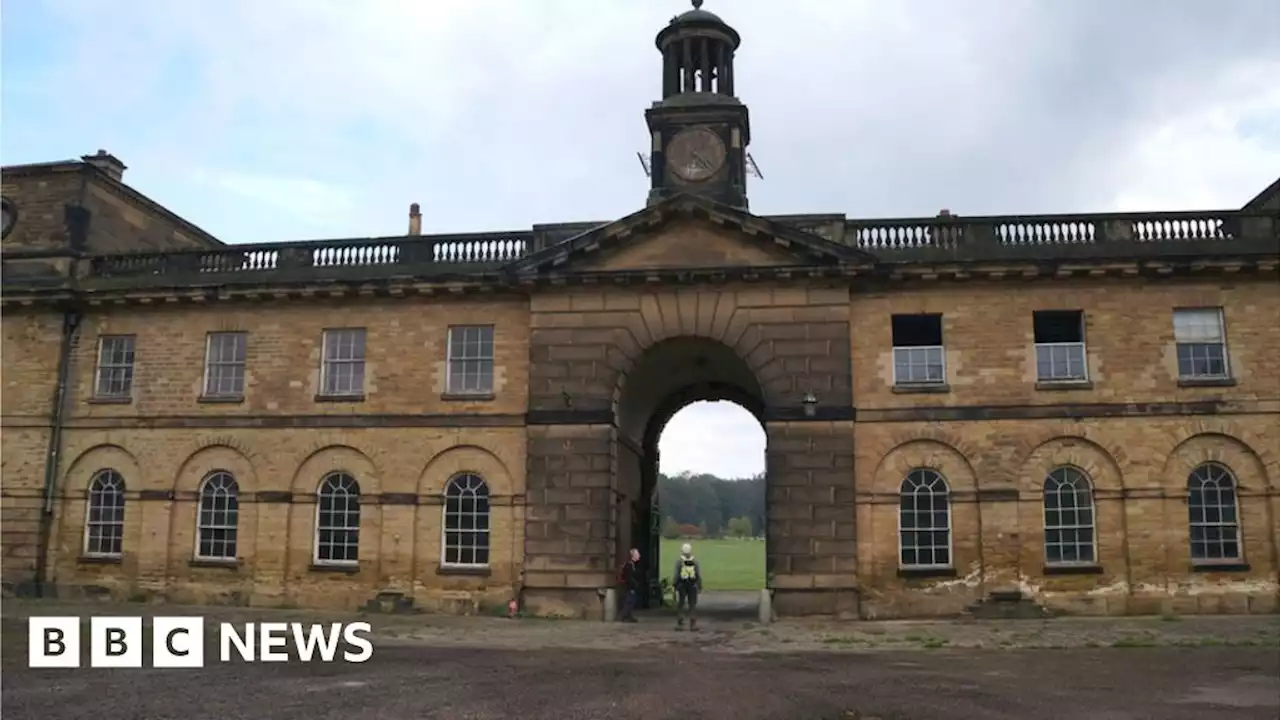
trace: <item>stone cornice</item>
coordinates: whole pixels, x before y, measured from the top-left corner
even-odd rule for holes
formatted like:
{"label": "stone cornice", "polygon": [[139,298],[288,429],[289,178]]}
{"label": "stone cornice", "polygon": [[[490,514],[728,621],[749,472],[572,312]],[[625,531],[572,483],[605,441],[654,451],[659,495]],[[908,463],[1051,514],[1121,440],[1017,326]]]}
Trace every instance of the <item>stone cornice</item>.
{"label": "stone cornice", "polygon": [[1204,277],[1275,277],[1280,269],[1280,256],[1248,256],[1211,259],[1180,258],[1082,261],[901,263],[880,263],[870,266],[808,266],[722,267],[550,273],[518,276],[499,272],[436,278],[396,277],[318,282],[263,282],[217,285],[132,287],[98,283],[91,279],[20,285],[7,283],[0,300],[5,308],[74,303],[88,307],[133,305],[154,306],[181,304],[204,305],[221,302],[268,302],[411,297],[492,299],[522,296],[543,290],[573,287],[657,287],[677,285],[714,285],[748,283],[803,283],[818,280],[830,284],[848,283],[852,289],[908,288],[937,283],[1009,281],[1116,280]]}
{"label": "stone cornice", "polygon": [[[899,221],[849,221],[855,232],[841,234],[833,216],[758,217],[682,195],[612,223],[595,226],[538,251],[533,234],[524,232],[376,238],[236,246],[184,251],[111,254],[4,252],[0,298],[5,306],[47,304],[153,304],[336,298],[528,294],[546,288],[601,285],[638,286],[756,282],[848,282],[853,287],[902,287],[941,282],[1204,277],[1274,276],[1280,263],[1280,213],[1232,211],[960,219],[952,217]],[[683,215],[703,218],[749,236],[749,241],[776,244],[794,255],[795,261],[773,266],[696,267],[605,271],[582,269],[578,261]]]}

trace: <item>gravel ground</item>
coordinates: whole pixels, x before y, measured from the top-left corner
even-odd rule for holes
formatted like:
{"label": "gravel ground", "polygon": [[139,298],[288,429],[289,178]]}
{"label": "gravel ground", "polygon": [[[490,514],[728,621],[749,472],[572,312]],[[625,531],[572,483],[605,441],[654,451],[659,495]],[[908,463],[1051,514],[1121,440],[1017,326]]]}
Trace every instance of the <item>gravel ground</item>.
{"label": "gravel ground", "polygon": [[372,618],[377,632],[374,657],[366,664],[216,663],[201,669],[27,669],[26,616],[30,614],[198,614],[238,622],[270,620],[317,622],[354,619],[348,615],[278,611],[55,604],[5,601],[0,681],[5,720],[93,718],[224,720],[234,718],[390,720],[401,718],[564,720],[591,718],[869,719],[1076,718],[1093,720],[1274,719],[1280,715],[1280,617],[1032,621],[992,623],[859,623],[783,622],[765,628],[741,622],[709,620],[700,633],[674,633],[667,617],[648,617],[638,625],[448,617]]}

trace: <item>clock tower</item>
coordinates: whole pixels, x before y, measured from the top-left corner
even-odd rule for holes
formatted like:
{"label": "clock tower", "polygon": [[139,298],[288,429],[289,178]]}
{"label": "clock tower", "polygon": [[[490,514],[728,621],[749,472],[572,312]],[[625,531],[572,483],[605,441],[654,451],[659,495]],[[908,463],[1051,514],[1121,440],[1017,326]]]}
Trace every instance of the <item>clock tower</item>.
{"label": "clock tower", "polygon": [[746,182],[746,151],[749,141],[748,109],[734,96],[734,55],[741,42],[738,33],[715,14],[702,9],[703,0],[693,0],[693,9],[673,18],[655,39],[663,59],[662,100],[654,103],[645,113],[651,137],[651,185],[649,205],[680,193],[693,193],[743,210],[747,209]]}

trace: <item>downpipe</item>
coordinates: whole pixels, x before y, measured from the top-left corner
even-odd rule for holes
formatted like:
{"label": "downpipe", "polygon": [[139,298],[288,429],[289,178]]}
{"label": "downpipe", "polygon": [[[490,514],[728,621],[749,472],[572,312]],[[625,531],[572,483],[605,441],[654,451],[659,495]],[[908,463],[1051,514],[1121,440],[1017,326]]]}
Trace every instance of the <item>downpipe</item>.
{"label": "downpipe", "polygon": [[71,363],[71,349],[82,319],[77,311],[68,311],[64,314],[59,359],[57,383],[54,391],[50,438],[46,458],[42,508],[40,518],[34,584],[35,597],[44,597],[48,570],[48,561],[54,515],[54,507],[59,469],[68,382]]}

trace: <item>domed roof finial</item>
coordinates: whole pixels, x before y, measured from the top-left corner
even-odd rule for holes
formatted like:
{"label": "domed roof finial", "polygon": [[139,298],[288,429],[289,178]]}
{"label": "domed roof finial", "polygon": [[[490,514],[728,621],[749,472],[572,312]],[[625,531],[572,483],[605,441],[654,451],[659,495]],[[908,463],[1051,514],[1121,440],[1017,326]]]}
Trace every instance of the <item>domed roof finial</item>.
{"label": "domed roof finial", "polygon": [[692,0],[692,6],[696,9],[700,9],[703,4],[703,0]]}

